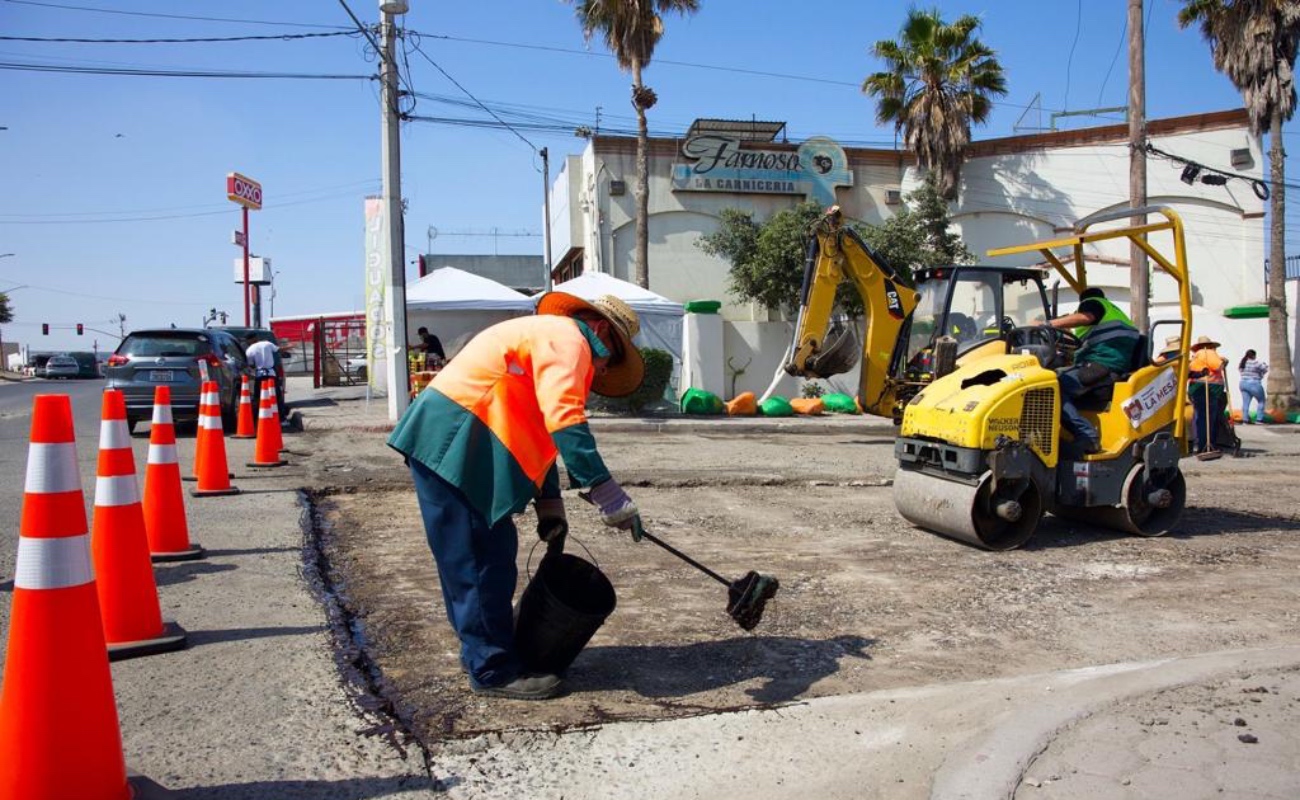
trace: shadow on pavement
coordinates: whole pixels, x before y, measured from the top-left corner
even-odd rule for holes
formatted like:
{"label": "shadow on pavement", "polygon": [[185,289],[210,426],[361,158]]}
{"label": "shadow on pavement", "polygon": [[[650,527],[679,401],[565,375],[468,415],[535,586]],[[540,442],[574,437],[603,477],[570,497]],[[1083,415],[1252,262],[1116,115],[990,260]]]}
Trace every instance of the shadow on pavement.
{"label": "shadow on pavement", "polygon": [[758,679],[766,680],[761,686],[744,690],[758,703],[781,703],[797,699],[816,682],[839,671],[839,659],[846,657],[871,659],[867,651],[877,640],[849,634],[825,640],[772,636],[753,636],[675,646],[623,646],[593,647],[584,650],[568,674],[567,683],[571,692],[626,690],[647,698],[675,698]]}
{"label": "shadow on pavement", "polygon": [[301,547],[267,547],[265,548],[254,548],[208,549],[204,550],[208,558],[216,557],[269,554],[278,553],[301,553]]}
{"label": "shadow on pavement", "polygon": [[337,407],[338,404],[334,398],[318,397],[305,400],[296,400],[289,404],[291,414],[293,410],[304,408],[333,407]]}
{"label": "shadow on pavement", "polygon": [[[1300,519],[1288,517],[1272,517],[1213,507],[1191,507],[1186,509],[1177,527],[1163,538],[1182,540],[1202,536],[1239,534],[1273,530],[1292,531],[1300,530]],[[1099,541],[1129,537],[1129,534],[1075,520],[1064,519],[1048,515],[1044,518],[1037,532],[1022,548],[1027,551],[1038,551],[1050,549],[1083,546]]]}
{"label": "shadow on pavement", "polygon": [[243,628],[220,630],[188,630],[188,644],[193,646],[285,636],[292,636],[324,632],[327,627],[323,625],[312,625],[308,626],[296,626]]}
{"label": "shadow on pavement", "polygon": [[157,586],[175,585],[193,580],[198,576],[225,572],[237,569],[237,565],[229,564],[215,564],[198,561],[189,562],[155,563],[155,582]]}
{"label": "shadow on pavement", "polygon": [[329,798],[333,800],[367,800],[371,798],[394,796],[410,793],[427,794],[430,790],[443,791],[461,782],[456,778],[444,778],[432,783],[425,776],[404,776],[387,778],[360,778],[333,780],[300,780],[260,781],[169,790],[166,796],[172,800],[233,800],[237,798],[276,798],[280,800],[304,800],[308,798]]}

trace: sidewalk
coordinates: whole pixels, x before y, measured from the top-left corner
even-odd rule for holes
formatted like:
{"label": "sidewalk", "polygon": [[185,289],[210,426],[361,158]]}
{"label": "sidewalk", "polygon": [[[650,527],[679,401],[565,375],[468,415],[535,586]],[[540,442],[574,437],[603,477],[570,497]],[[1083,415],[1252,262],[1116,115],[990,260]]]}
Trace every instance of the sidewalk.
{"label": "sidewalk", "polygon": [[[1244,798],[1300,798],[1300,644],[1281,647],[1198,654],[1156,661],[1104,665],[971,683],[921,685],[906,689],[827,697],[781,707],[657,722],[618,723],[585,730],[492,733],[476,739],[431,744],[432,773],[439,791],[449,798],[715,798],[727,796],[758,800],[783,800],[788,797],[934,799],[1039,798],[1046,800]],[[602,432],[807,433],[894,427],[878,417],[827,417],[784,419],[673,418],[651,419],[595,418],[591,425]],[[364,386],[312,390],[290,384],[290,394],[305,430],[385,430],[391,427],[383,398],[366,401]],[[1250,429],[1251,438],[1289,431],[1281,425]]]}

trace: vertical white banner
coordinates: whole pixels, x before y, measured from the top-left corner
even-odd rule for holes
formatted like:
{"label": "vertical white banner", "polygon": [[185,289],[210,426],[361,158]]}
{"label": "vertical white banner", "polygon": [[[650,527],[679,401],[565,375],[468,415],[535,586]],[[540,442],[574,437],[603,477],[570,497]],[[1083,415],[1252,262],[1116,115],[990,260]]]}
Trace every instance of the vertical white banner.
{"label": "vertical white banner", "polygon": [[380,197],[366,197],[365,203],[365,336],[367,367],[367,379],[370,386],[376,389],[386,389],[386,372],[383,368],[388,358],[387,343],[391,321],[387,316],[385,301],[391,279],[385,268],[387,262],[384,257],[387,246],[387,212],[384,199]]}

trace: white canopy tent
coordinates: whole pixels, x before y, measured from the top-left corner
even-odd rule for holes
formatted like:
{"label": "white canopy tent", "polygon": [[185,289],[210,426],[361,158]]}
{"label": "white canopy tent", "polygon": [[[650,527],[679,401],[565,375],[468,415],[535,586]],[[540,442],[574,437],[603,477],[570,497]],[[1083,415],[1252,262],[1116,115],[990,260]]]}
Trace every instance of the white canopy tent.
{"label": "white canopy tent", "polygon": [[503,320],[533,313],[534,302],[532,298],[489,279],[447,266],[434,270],[408,286],[406,291],[408,326],[413,344],[419,344],[415,334],[419,327],[425,327],[440,340],[448,357],[453,356],[471,338],[483,329]]}
{"label": "white canopy tent", "polygon": [[587,272],[577,277],[554,286],[555,290],[565,292],[590,301],[604,295],[612,295],[626,302],[639,315],[641,330],[635,344],[641,347],[652,347],[670,352],[674,360],[674,376],[678,373],[682,358],[682,322],[684,311],[682,304],[670,300],[646,289],[603,273]]}

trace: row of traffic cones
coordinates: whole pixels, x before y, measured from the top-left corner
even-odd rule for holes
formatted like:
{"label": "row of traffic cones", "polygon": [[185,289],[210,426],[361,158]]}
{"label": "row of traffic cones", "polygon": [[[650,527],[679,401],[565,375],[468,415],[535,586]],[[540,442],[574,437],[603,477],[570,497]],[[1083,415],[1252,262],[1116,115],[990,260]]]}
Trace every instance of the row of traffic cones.
{"label": "row of traffic cones", "polygon": [[[117,389],[104,392],[93,524],[88,534],[69,396],[41,394],[35,398],[26,482],[10,614],[10,629],[0,696],[0,800],[72,798],[91,800],[139,800],[160,788],[144,777],[127,775],[108,661],[185,648],[186,631],[174,622],[163,620],[151,562],[202,558],[203,548],[189,541],[168,386],[156,389],[143,494],[137,479],[123,396]],[[196,458],[197,496],[231,494],[219,405],[214,384],[203,388]],[[279,466],[282,444],[273,381],[262,391],[254,466]],[[241,406],[247,405],[248,387],[245,381]]]}

